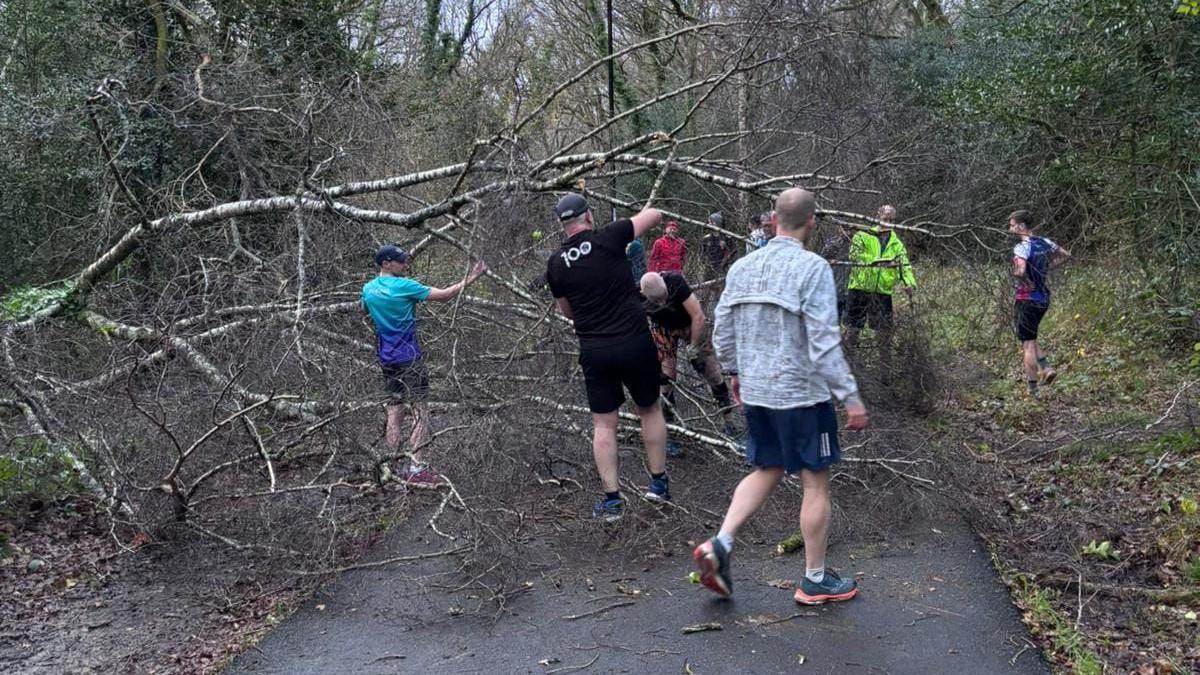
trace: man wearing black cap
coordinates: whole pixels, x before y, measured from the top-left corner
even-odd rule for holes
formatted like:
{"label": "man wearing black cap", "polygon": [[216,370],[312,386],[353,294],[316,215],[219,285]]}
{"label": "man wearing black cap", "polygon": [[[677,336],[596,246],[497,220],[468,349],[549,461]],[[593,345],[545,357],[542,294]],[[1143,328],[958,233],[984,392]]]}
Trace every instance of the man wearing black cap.
{"label": "man wearing black cap", "polygon": [[564,240],[558,253],[548,260],[547,281],[562,313],[573,321],[580,344],[580,361],[594,425],[593,454],[606,496],[595,506],[593,516],[611,523],[621,517],[624,506],[619,492],[616,436],[619,409],[625,399],[626,388],[638,409],[651,477],[645,497],[656,502],[670,500],[666,469],[666,426],[659,400],[659,363],[641,301],[625,251],[629,243],[660,223],[661,215],[656,209],[646,208],[629,219],[621,219],[601,229],[594,229],[592,212],[583,196],[570,192],[559,200],[554,210],[563,227]]}
{"label": "man wearing black cap", "polygon": [[411,408],[413,413],[413,427],[410,435],[411,461],[402,476],[406,482],[435,487],[445,481],[419,461],[419,453],[429,441],[428,414],[424,402],[428,393],[428,379],[417,338],[415,308],[417,303],[428,300],[445,302],[453,299],[488,269],[483,262],[477,262],[462,281],[446,288],[431,288],[405,276],[409,255],[396,245],[385,245],[376,252],[375,261],[380,270],[380,275],[363,286],[362,303],[373,320],[377,336],[377,351],[386,386],[391,396],[387,408],[386,441],[389,449],[398,456],[401,442],[401,425],[405,408]]}

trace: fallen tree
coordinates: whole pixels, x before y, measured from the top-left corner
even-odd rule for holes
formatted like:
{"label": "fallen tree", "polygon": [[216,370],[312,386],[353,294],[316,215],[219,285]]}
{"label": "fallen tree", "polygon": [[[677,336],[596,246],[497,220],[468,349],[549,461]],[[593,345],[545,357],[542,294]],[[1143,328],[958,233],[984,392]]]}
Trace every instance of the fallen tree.
{"label": "fallen tree", "polygon": [[[453,479],[428,524],[439,536],[467,539],[471,551],[486,543],[508,546],[524,495],[512,494],[513,506],[480,510],[470,496],[490,491],[481,468],[579,490],[591,480],[587,469],[572,460],[586,431],[571,327],[535,283],[558,234],[531,243],[531,230],[555,227],[547,215],[557,193],[579,189],[600,205],[628,211],[650,203],[689,228],[694,240],[706,229],[737,242],[744,233],[714,225],[701,216],[728,203],[766,206],[777,191],[799,184],[819,194],[823,219],[865,229],[878,221],[838,205],[838,195],[873,194],[863,183],[873,170],[903,157],[894,150],[834,172],[836,150],[859,132],[825,140],[832,156],[807,153],[816,168],[773,173],[777,153],[729,155],[722,150],[795,135],[796,129],[750,128],[744,116],[722,117],[722,106],[747,95],[748,78],[777,78],[793,62],[835,35],[822,22],[790,20],[693,24],[593,61],[553,88],[544,100],[494,136],[471,140],[465,160],[401,174],[321,185],[333,166],[349,161],[343,146],[318,137],[311,119],[315,100],[304,103],[307,116],[254,106],[222,112],[240,118],[264,115],[298,128],[310,158],[292,193],[243,198],[153,217],[116,163],[109,162],[115,193],[125,195],[129,226],[41,304],[4,322],[0,335],[0,406],[16,413],[0,420],[10,439],[30,434],[62,450],[122,527],[115,535],[185,530],[241,550],[258,550],[289,558],[295,568],[336,568],[345,532],[363,528],[371,501],[388,489],[389,466],[405,455],[384,447],[371,330],[359,307],[357,289],[371,275],[370,254],[381,241],[399,240],[415,254],[415,276],[434,283],[453,277],[479,258],[489,263],[488,282],[444,308],[427,308],[420,327],[434,375],[439,467]],[[689,80],[611,118],[581,127],[535,158],[525,138],[570,89],[615,58],[720,30],[740,46]],[[715,403],[685,380],[682,390],[691,414],[672,432],[728,461],[738,457],[738,442],[721,431]],[[103,112],[125,116],[118,80],[105,79],[89,104],[102,153],[115,158]],[[683,112],[669,127],[636,135],[622,133],[634,113],[683,103]],[[888,475],[929,486],[909,459],[851,458],[850,470],[871,463]],[[802,28],[810,34],[771,51],[754,48],[765,32]],[[934,240],[961,236],[965,228],[899,224],[895,229]],[[251,249],[256,228],[271,231],[270,247]],[[204,91],[200,65],[195,72],[197,100],[212,106]],[[154,275],[133,274],[134,263],[159,265]],[[704,194],[713,201],[696,204],[680,197]],[[457,514],[454,527],[438,525],[450,513]]]}

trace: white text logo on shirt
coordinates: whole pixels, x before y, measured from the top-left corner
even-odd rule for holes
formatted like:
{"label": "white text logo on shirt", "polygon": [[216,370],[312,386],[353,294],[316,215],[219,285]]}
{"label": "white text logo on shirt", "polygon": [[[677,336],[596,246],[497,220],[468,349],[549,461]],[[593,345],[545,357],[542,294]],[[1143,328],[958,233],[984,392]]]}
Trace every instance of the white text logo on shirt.
{"label": "white text logo on shirt", "polygon": [[577,247],[573,247],[560,253],[560,255],[569,269],[572,262],[577,260],[582,256],[590,254],[592,247],[590,242],[585,241]]}

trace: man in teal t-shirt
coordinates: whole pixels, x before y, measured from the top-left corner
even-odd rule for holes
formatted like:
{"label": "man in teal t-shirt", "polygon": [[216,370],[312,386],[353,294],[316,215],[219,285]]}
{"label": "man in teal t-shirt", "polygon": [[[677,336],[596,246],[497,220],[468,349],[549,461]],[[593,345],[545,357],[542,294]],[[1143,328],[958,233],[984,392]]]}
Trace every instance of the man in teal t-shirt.
{"label": "man in teal t-shirt", "polygon": [[380,269],[380,275],[363,286],[361,299],[364,307],[373,320],[377,337],[377,353],[390,399],[387,408],[386,441],[389,449],[398,457],[401,440],[401,425],[405,408],[412,408],[413,426],[410,436],[411,460],[402,477],[406,482],[424,485],[439,485],[445,481],[419,461],[419,453],[429,441],[428,412],[424,403],[428,394],[428,378],[417,337],[416,304],[427,300],[444,302],[451,300],[488,270],[484,263],[478,261],[463,280],[447,288],[433,288],[406,277],[409,255],[397,246],[385,245],[376,252],[375,261]]}

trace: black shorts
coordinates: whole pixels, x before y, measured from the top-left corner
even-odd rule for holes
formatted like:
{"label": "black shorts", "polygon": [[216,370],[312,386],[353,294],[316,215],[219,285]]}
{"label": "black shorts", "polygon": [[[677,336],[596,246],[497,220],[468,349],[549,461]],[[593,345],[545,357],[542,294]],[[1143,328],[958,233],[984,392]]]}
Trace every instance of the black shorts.
{"label": "black shorts", "polygon": [[848,327],[861,328],[866,324],[875,331],[890,329],[892,325],[892,315],[893,311],[892,296],[883,294],[856,290],[848,290],[846,301],[845,323]]}
{"label": "black shorts", "polygon": [[418,360],[402,364],[381,364],[382,371],[386,387],[391,396],[390,404],[413,403],[424,401],[428,398],[429,386],[427,371],[422,361]]}
{"label": "black shorts", "polygon": [[579,360],[584,376],[589,406],[592,413],[603,414],[616,411],[625,400],[623,387],[628,389],[631,398],[638,407],[645,408],[654,405],[659,398],[660,370],[656,346],[648,333],[622,343],[602,348],[581,348]]}
{"label": "black shorts", "polygon": [[1036,340],[1038,336],[1039,325],[1048,309],[1048,304],[1041,304],[1026,300],[1019,300],[1015,302],[1014,321],[1014,326],[1017,338],[1022,342]]}

